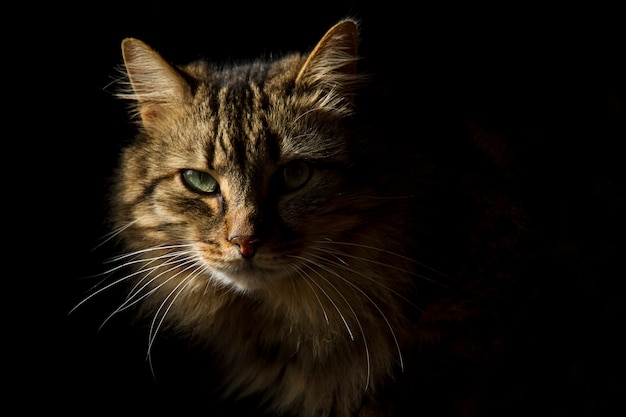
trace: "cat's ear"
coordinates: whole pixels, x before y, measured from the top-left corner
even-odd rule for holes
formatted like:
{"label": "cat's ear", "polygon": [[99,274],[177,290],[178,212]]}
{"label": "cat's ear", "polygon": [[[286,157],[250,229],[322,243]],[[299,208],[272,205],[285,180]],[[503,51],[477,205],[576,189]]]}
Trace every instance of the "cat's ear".
{"label": "cat's ear", "polygon": [[191,95],[191,89],[189,85],[176,69],[162,58],[158,53],[142,41],[132,38],[125,38],[121,44],[124,63],[131,88],[118,95],[135,100],[137,105],[137,111],[144,125],[147,126],[164,112],[181,104]]}
{"label": "cat's ear", "polygon": [[356,62],[358,58],[358,32],[357,23],[353,20],[342,20],[329,29],[311,52],[300,70],[295,82],[306,87],[319,85],[332,89],[340,88],[344,89],[348,88],[356,78]]}

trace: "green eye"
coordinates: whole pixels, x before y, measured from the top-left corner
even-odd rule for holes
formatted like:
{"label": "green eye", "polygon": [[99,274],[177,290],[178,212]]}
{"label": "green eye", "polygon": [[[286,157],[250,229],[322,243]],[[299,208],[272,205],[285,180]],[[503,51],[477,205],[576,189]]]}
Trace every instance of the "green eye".
{"label": "green eye", "polygon": [[188,188],[195,192],[206,194],[212,194],[217,192],[219,188],[217,181],[210,175],[208,173],[191,169],[188,169],[182,172],[182,177],[183,181]]}
{"label": "green eye", "polygon": [[280,173],[283,187],[287,191],[293,191],[302,186],[308,181],[312,173],[312,168],[306,161],[293,161],[283,166]]}

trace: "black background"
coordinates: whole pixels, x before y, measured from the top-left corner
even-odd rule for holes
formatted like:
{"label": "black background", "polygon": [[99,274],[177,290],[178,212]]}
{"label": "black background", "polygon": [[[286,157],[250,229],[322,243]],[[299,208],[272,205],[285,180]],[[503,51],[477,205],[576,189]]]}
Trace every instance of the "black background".
{"label": "black background", "polygon": [[[554,8],[543,6],[423,6],[383,2],[363,4],[336,1],[274,6],[259,2],[212,5],[181,2],[164,4],[91,3],[83,6],[20,7],[4,19],[16,21],[6,38],[3,62],[8,110],[4,136],[6,235],[4,276],[6,283],[4,344],[11,348],[5,358],[6,379],[22,409],[46,409],[70,414],[112,410],[142,410],[147,414],[175,404],[203,406],[197,392],[187,397],[160,389],[145,360],[147,335],[119,318],[97,329],[119,300],[106,294],[67,314],[97,280],[87,277],[102,271],[112,248],[95,248],[107,232],[105,223],[107,178],[112,174],[120,147],[132,136],[134,127],[128,122],[125,104],[114,98],[109,85],[117,75],[115,67],[121,64],[120,41],[129,35],[146,41],[174,63],[202,57],[218,61],[309,49],[334,22],[348,15],[360,19],[364,67],[384,75],[407,103],[418,97],[421,108],[446,122],[472,118],[533,143],[550,176],[537,191],[536,207],[546,206],[545,224],[564,244],[560,254],[567,262],[562,275],[546,285],[546,293],[556,301],[536,339],[546,336],[545,351],[538,349],[521,362],[537,364],[524,374],[538,388],[518,394],[531,405],[547,400],[546,414],[555,410],[566,415],[601,415],[624,399],[623,319],[623,216],[624,200],[622,143],[626,138],[625,39],[617,10]],[[167,354],[183,354],[174,350],[156,354],[155,362],[172,360]]]}

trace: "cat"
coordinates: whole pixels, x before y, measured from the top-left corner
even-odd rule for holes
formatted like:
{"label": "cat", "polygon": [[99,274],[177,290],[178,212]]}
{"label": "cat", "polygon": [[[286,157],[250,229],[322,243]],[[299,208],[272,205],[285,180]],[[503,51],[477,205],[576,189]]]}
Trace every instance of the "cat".
{"label": "cat", "polygon": [[512,197],[495,191],[506,176],[497,170],[505,150],[493,156],[463,141],[454,153],[435,138],[417,138],[396,120],[407,117],[384,88],[376,89],[373,77],[359,71],[359,27],[357,19],[343,19],[329,29],[310,52],[220,66],[201,60],[176,67],[140,39],[128,38],[121,42],[126,80],[118,95],[129,102],[139,133],[123,150],[111,194],[111,233],[126,247],[111,272],[123,273],[91,296],[115,285],[129,284],[128,296],[112,315],[132,308],[149,327],[149,352],[158,336],[170,331],[207,355],[221,379],[208,388],[224,398],[259,398],[260,409],[277,415],[302,417],[394,415],[401,412],[402,394],[437,384],[413,381],[430,374],[445,380],[449,374],[433,365],[487,356],[493,331],[503,324],[496,313],[507,303],[519,257],[517,245],[525,230],[524,215]]}

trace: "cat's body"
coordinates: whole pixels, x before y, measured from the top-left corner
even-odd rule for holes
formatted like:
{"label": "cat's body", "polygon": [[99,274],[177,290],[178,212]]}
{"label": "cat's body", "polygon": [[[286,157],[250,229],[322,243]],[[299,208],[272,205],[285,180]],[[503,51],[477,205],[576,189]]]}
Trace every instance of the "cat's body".
{"label": "cat's body", "polygon": [[[394,412],[383,396],[398,374],[415,372],[406,366],[428,352],[445,351],[456,357],[481,356],[492,341],[487,336],[502,323],[494,312],[505,302],[518,257],[517,240],[524,229],[523,216],[511,198],[500,194],[494,199],[492,184],[481,182],[496,172],[475,170],[471,154],[453,156],[439,168],[426,157],[399,149],[405,140],[395,136],[403,131],[375,125],[380,121],[359,117],[359,90],[364,80],[356,73],[357,26],[349,19],[331,28],[311,54],[218,68],[202,62],[174,68],[141,41],[128,39],[122,45],[130,85],[121,95],[134,101],[141,131],[134,142],[125,149],[113,195],[112,222],[129,253],[119,258],[120,263],[134,268],[120,280],[131,284],[130,294],[120,309],[138,306],[150,326],[150,342],[170,328],[195,341],[214,361],[221,379],[209,388],[228,396],[258,396],[270,412],[307,417],[369,415]],[[472,172],[458,175],[451,168]],[[408,135],[407,140],[428,142]]]}

